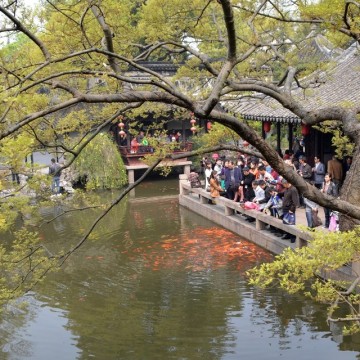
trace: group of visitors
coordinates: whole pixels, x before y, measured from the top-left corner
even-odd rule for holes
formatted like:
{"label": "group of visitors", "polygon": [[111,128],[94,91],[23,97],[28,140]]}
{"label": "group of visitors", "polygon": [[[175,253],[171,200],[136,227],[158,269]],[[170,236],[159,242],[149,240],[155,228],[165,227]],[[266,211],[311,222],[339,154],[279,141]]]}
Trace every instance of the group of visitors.
{"label": "group of visitors", "polygon": [[[130,144],[130,152],[134,154],[140,152],[140,149],[143,149],[149,146],[149,141],[147,137],[146,138],[145,133],[144,131],[140,131],[137,136],[134,136],[131,141]],[[122,146],[126,146],[127,145],[127,141],[125,145]],[[125,135],[122,136],[126,136],[126,133]]]}
{"label": "group of visitors", "polygon": [[[138,135],[133,137],[130,142],[130,153],[134,154],[139,153],[149,152],[153,152],[153,149],[150,145],[150,138],[153,136],[149,133],[147,134],[143,131],[139,131]],[[182,135],[180,131],[172,131],[166,135],[162,136],[161,140],[168,143],[180,143],[182,140]],[[120,135],[119,142],[120,146],[128,146],[128,141],[127,134],[125,133]]]}
{"label": "group of visitors", "polygon": [[[258,158],[241,155],[235,161],[227,159],[216,154],[212,154],[211,158],[204,157],[201,162],[202,169],[205,179],[205,189],[209,191],[214,203],[217,197],[223,196],[238,203],[246,209],[253,209],[266,212],[282,220],[287,224],[295,224],[295,214],[298,207],[305,208],[307,224],[310,229],[319,226],[318,205],[298,192],[296,188],[272,168],[267,161]],[[316,187],[322,192],[334,197],[338,196],[344,173],[349,170],[351,163],[351,158],[347,158],[346,163],[347,167],[345,170],[342,164],[335,156],[325,165],[318,156],[314,156],[314,167],[309,164],[305,155],[300,155],[297,159],[292,152],[287,150],[284,155],[284,161],[296,171],[303,179]],[[269,228],[276,235],[294,242],[295,237],[276,228]],[[329,228],[330,224],[331,210],[324,207],[325,223],[323,228]],[[250,222],[255,220],[247,215],[246,220]]]}

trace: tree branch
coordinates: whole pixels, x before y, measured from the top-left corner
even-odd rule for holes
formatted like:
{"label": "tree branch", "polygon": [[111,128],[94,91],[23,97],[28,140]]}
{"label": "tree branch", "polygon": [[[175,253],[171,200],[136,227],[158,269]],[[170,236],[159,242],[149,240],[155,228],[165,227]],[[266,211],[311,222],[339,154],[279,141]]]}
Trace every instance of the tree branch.
{"label": "tree branch", "polygon": [[140,178],[130,185],[123,191],[120,194],[94,222],[83,237],[74,247],[69,250],[63,255],[62,255],[57,259],[61,260],[60,266],[67,260],[69,256],[84,244],[90,235],[97,225],[111,210],[115,206],[133,189],[145,179],[149,173],[151,173],[153,170],[163,159],[158,159],[150,166]]}
{"label": "tree branch", "polygon": [[30,31],[14,16],[4,7],[0,5],[0,12],[2,13],[8,18],[16,25],[16,29],[21,32],[23,33],[30,39],[39,47],[43,54],[46,60],[49,61],[51,57],[50,54],[44,44]]}

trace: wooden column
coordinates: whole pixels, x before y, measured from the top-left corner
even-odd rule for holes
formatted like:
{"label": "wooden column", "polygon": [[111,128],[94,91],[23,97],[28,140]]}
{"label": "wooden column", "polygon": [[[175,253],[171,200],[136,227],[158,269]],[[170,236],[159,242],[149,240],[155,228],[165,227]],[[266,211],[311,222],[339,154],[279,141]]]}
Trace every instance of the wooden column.
{"label": "wooden column", "polygon": [[292,150],[293,144],[293,125],[294,124],[290,123],[288,125],[288,137],[289,149]]}
{"label": "wooden column", "polygon": [[277,137],[277,151],[280,156],[282,155],[281,146],[281,123],[279,122],[276,123]]}
{"label": "wooden column", "polygon": [[266,134],[264,128],[264,122],[261,122],[261,128],[262,138],[265,139],[266,139]]}

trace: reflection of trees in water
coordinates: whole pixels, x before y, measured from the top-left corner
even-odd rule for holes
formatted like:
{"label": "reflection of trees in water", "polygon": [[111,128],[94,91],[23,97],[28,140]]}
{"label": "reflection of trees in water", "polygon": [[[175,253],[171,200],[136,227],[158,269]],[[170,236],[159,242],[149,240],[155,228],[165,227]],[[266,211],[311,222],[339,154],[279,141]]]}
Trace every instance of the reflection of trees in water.
{"label": "reflection of trees in water", "polygon": [[[307,331],[328,331],[322,307],[301,297],[289,296],[275,290],[263,292],[255,291],[244,283],[241,272],[270,256],[261,249],[220,228],[212,226],[210,222],[188,211],[179,210],[177,202],[172,200],[163,202],[130,204],[128,213],[125,207],[115,210],[101,229],[105,232],[97,240],[88,242],[65,263],[64,271],[51,275],[50,279],[38,288],[36,296],[50,306],[68,311],[68,330],[76,336],[76,346],[83,351],[79,358],[123,358],[146,359],[156,354],[158,359],[179,358],[193,358],[194,351],[204,359],[220,359],[234,346],[238,336],[229,319],[229,313],[236,313],[236,317],[242,317],[243,307],[243,293],[252,294],[251,321],[255,324],[266,323],[273,336],[279,339],[279,348],[284,349],[289,346],[291,336]],[[64,223],[69,222],[68,237],[76,226],[86,226],[90,221],[86,214],[85,219],[66,217]],[[139,214],[138,220],[134,220],[133,213]]]}
{"label": "reflection of trees in water", "polygon": [[[42,214],[46,220],[55,219],[48,224],[41,227],[42,236],[50,249],[55,252],[61,249],[69,249],[77,243],[92,225],[95,220],[101,213],[105,207],[117,194],[109,191],[89,193],[86,199],[77,203],[67,202],[60,204],[56,204],[52,207],[42,209]],[[99,240],[101,241],[111,237],[115,234],[119,232],[125,221],[125,215],[128,210],[128,201],[125,197],[120,204],[112,209],[97,225],[87,241]],[[80,211],[72,211],[60,216],[62,213],[75,208],[84,208],[98,205],[102,206],[98,208],[90,208]]]}
{"label": "reflection of trees in water", "polygon": [[[126,358],[130,353],[133,358],[148,358],[149,354],[157,354],[158,358],[168,358],[169,350],[181,358],[191,358],[195,344],[189,339],[196,339],[198,350],[207,359],[218,359],[222,357],[226,345],[232,338],[227,322],[226,309],[241,308],[241,293],[229,290],[229,286],[234,289],[239,279],[237,275],[230,281],[232,274],[238,274],[234,267],[230,269],[223,262],[221,269],[212,270],[208,263],[205,269],[185,269],[175,261],[171,264],[171,259],[168,255],[170,247],[175,260],[181,243],[185,244],[184,251],[179,253],[183,257],[190,248],[190,242],[185,243],[184,239],[197,227],[193,223],[191,228],[181,229],[179,225],[177,205],[170,201],[153,205],[140,205],[140,209],[134,209],[142,215],[141,229],[133,222],[126,222],[127,227],[105,242],[98,241],[87,245],[71,257],[65,271],[52,276],[53,280],[43,285],[39,294],[43,293],[53,306],[58,306],[69,311],[69,330],[79,335],[78,346],[84,351],[82,357],[111,358],[115,354],[120,358]],[[161,251],[165,260],[155,272],[148,265],[148,260],[157,253],[160,258],[151,258],[155,261],[161,259]],[[133,247],[128,248],[124,239],[134,239]],[[204,239],[209,236],[206,232],[202,232]],[[197,250],[200,254],[201,246],[200,241]],[[216,347],[212,342],[216,338]],[[175,241],[177,233],[179,240]]]}
{"label": "reflection of trees in water", "polygon": [[328,337],[330,337],[336,342],[340,344],[340,350],[360,351],[360,342],[356,339],[359,335],[344,337],[342,335],[341,323],[331,328],[329,333],[329,326],[326,321],[326,306],[312,301],[300,295],[289,295],[277,289],[267,289],[265,290],[258,290],[253,292],[253,306],[251,316],[252,321],[256,324],[271,324],[270,331],[273,338],[278,338],[279,348],[284,350],[289,348],[289,345],[293,336],[301,335],[305,332],[311,331],[315,333],[320,332],[328,333]]}
{"label": "reflection of trees in water", "polygon": [[[2,360],[24,358],[31,358],[32,354],[32,346],[31,342],[24,339],[20,330],[25,326],[27,322],[32,321],[36,315],[33,311],[34,306],[34,302],[31,298],[27,297],[28,305],[26,308],[17,307],[17,303],[6,306],[1,315],[0,330],[0,356]],[[24,299],[20,299],[21,303]]]}

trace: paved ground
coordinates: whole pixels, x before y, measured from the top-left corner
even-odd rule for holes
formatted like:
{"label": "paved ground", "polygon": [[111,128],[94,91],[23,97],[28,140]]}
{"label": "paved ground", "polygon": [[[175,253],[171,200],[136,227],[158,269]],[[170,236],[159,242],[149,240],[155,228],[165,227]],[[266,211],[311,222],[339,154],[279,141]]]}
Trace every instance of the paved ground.
{"label": "paved ground", "polygon": [[[306,225],[307,227],[307,222],[304,208],[297,208],[296,213],[296,224]],[[322,221],[324,226],[325,220],[324,211],[322,207],[319,207],[319,209],[318,214]]]}

